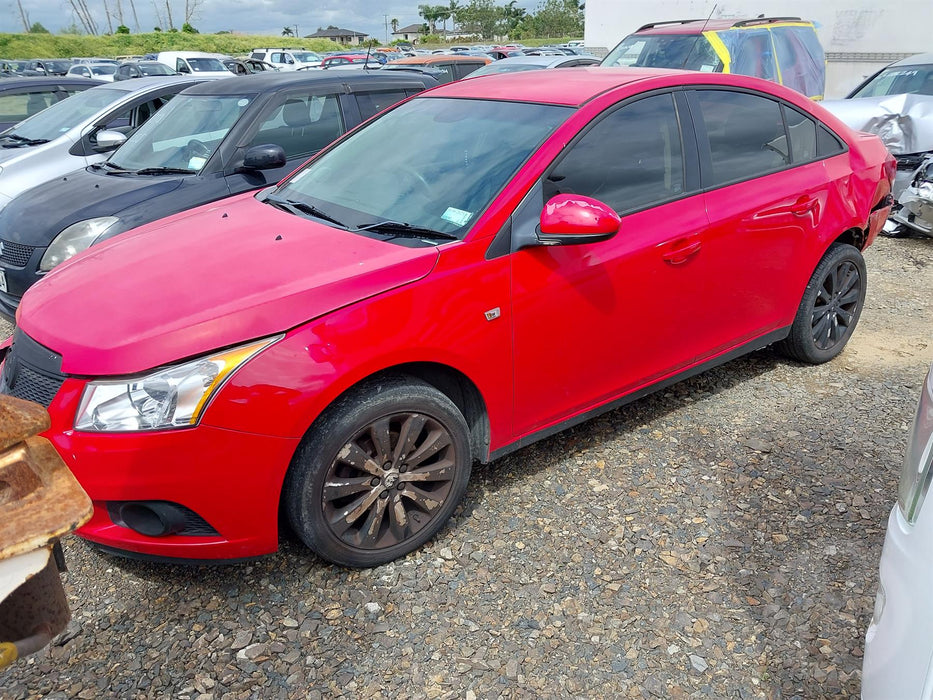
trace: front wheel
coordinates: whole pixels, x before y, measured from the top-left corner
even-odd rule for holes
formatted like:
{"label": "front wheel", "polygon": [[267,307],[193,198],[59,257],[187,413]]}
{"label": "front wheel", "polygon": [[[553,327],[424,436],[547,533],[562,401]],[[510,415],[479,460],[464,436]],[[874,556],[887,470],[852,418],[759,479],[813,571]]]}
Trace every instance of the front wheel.
{"label": "front wheel", "polygon": [[429,384],[416,379],[399,377],[369,382],[348,393],[325,413],[299,447],[286,479],[284,501],[291,526],[308,547],[327,560],[345,566],[368,567],[386,563],[418,548],[444,525],[465,493],[472,464],[468,427],[460,411],[448,397]]}
{"label": "front wheel", "polygon": [[836,357],[843,349],[854,331],[864,304],[867,276],[863,256],[857,248],[849,244],[835,243],[828,250],[816,268],[806,288],[788,337],[779,344],[780,350],[793,359],[812,364],[824,363]]}

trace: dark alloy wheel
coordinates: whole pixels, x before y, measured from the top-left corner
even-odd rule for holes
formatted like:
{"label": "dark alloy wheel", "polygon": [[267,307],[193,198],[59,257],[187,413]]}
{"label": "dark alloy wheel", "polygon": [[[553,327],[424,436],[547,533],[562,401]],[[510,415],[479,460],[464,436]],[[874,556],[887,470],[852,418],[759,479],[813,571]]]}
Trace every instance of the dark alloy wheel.
{"label": "dark alloy wheel", "polygon": [[472,461],[466,424],[456,405],[434,387],[413,379],[396,379],[358,388],[330,409],[298,451],[286,484],[286,504],[292,526],[309,547],[327,560],[350,566],[372,566],[389,561],[417,548],[445,524],[465,491]]}
{"label": "dark alloy wheel", "polygon": [[781,350],[795,359],[814,364],[825,362],[835,357],[842,351],[852,334],[860,316],[866,294],[866,270],[863,257],[858,249],[851,245],[838,243],[831,246],[820,262],[809,281],[789,335],[780,345]]}

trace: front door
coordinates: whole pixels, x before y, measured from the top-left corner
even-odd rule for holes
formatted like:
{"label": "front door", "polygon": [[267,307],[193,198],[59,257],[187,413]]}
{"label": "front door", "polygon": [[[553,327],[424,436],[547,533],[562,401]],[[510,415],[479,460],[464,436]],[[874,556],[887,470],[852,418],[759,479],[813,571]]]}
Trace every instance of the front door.
{"label": "front door", "polygon": [[[543,202],[558,193],[580,193],[603,201],[622,215],[621,230],[609,241],[580,245],[531,247],[512,253],[512,287],[515,359],[515,430],[516,438],[547,427],[670,374],[691,363],[699,351],[692,338],[696,304],[702,304],[704,278],[702,241],[708,224],[703,195],[696,192],[695,177],[684,163],[695,162],[692,140],[684,151],[681,123],[673,94],[661,93],[631,102],[600,117],[550,168],[542,181]],[[528,207],[537,217],[542,207]]]}

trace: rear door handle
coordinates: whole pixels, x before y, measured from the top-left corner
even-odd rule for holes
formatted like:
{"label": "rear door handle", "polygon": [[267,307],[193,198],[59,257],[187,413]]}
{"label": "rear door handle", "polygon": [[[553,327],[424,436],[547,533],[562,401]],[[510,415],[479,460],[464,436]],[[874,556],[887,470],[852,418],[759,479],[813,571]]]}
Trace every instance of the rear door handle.
{"label": "rear door handle", "polygon": [[699,251],[701,247],[701,242],[697,233],[696,234],[675,240],[665,245],[665,250],[662,254],[662,258],[667,262],[674,265],[681,264],[685,262]]}
{"label": "rear door handle", "polygon": [[791,212],[796,215],[801,216],[805,215],[813,211],[816,207],[819,201],[817,198],[808,199],[805,197],[801,197],[795,204],[791,206]]}

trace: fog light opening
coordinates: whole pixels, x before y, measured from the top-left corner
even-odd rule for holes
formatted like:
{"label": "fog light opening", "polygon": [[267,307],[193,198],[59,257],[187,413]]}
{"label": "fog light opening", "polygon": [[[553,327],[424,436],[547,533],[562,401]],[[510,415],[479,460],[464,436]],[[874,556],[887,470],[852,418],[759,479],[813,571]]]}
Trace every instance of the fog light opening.
{"label": "fog light opening", "polygon": [[127,527],[143,535],[151,537],[163,537],[180,532],[184,529],[185,523],[184,514],[176,508],[168,504],[148,502],[130,502],[122,505],[119,510],[119,517]]}

